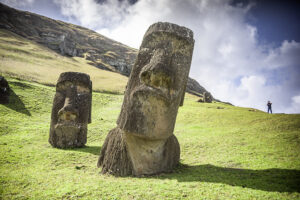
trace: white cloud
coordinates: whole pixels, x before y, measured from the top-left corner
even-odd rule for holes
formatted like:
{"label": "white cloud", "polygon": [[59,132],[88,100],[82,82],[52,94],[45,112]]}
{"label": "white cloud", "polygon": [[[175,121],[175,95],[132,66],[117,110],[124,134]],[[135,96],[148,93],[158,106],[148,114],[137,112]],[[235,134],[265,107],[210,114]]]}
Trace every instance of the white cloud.
{"label": "white cloud", "polygon": [[266,109],[266,102],[270,99],[273,103],[273,111],[278,112],[300,113],[300,107],[297,99],[300,92],[300,65],[300,43],[293,41],[283,41],[280,47],[274,48],[260,45],[257,39],[258,29],[244,22],[246,15],[254,4],[232,6],[228,0],[141,0],[131,7],[126,1],[108,0],[100,5],[91,0],[59,0],[54,1],[61,6],[64,15],[78,20],[81,25],[91,28],[111,38],[133,47],[138,48],[145,32],[150,25],[158,21],[167,21],[188,27],[194,31],[195,47],[190,75],[206,88],[217,98],[224,101],[228,101],[236,105],[248,107],[253,107],[264,110]]}
{"label": "white cloud", "polygon": [[298,96],[293,96],[291,100],[292,100],[292,102],[291,106],[286,109],[286,112],[289,113],[298,113],[300,112],[296,112],[300,110],[300,94],[299,92]]}
{"label": "white cloud", "polygon": [[293,102],[300,105],[300,94],[299,96],[295,96],[292,98]]}
{"label": "white cloud", "polygon": [[54,4],[55,3],[61,7],[61,11],[63,15],[68,16],[66,17],[74,18],[80,22],[80,24],[92,29],[96,29],[99,27],[105,28],[106,27],[113,28],[123,20],[125,14],[127,14],[126,10],[130,7],[127,1],[112,0],[106,1],[106,3],[101,4],[97,3],[93,0],[54,0]]}
{"label": "white cloud", "polygon": [[22,7],[29,6],[33,4],[35,0],[1,0],[3,3],[9,6],[13,7],[17,7],[22,8]]}

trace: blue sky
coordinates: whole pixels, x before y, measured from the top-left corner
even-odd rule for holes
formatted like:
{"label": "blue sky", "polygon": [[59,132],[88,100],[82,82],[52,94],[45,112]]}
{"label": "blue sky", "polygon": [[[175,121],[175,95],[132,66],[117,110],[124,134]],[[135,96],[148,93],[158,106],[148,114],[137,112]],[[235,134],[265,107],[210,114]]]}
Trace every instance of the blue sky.
{"label": "blue sky", "polygon": [[289,0],[285,1],[279,0],[259,0],[261,1],[256,1],[256,5],[251,10],[247,16],[247,22],[257,27],[258,32],[258,36],[259,42],[272,43],[276,45],[280,45],[283,40],[294,40],[298,42],[300,41],[300,30],[299,26],[300,14],[300,2],[296,0]]}
{"label": "blue sky", "polygon": [[224,101],[228,101],[238,106],[258,108],[265,111],[267,100],[273,101],[273,109],[275,113],[300,113],[300,39],[299,16],[300,4],[295,0],[286,1],[256,0],[142,0],[138,1],[134,0],[100,0],[96,1],[92,0],[0,0],[0,1],[10,6],[86,27],[94,30],[106,36],[138,49],[144,33],[151,24],[158,21],[166,21],[185,26],[193,30],[195,39],[195,47],[190,75],[206,88],[217,98]]}

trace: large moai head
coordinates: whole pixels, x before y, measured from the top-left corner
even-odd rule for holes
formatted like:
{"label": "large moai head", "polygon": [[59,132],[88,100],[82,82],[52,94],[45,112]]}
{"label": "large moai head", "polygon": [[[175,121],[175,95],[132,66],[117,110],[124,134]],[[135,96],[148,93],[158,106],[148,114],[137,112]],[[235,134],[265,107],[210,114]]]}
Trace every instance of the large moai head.
{"label": "large moai head", "polygon": [[53,102],[52,112],[51,116],[50,135],[49,140],[50,144],[54,147],[61,148],[69,148],[80,147],[84,146],[87,140],[87,124],[91,122],[91,110],[92,88],[92,83],[90,79],[89,75],[83,73],[75,72],[63,72],[60,76],[57,82],[56,87],[56,93]]}
{"label": "large moai head", "polygon": [[134,66],[132,70],[125,95],[121,113],[118,120],[118,124],[125,132],[129,132],[149,139],[166,139],[172,135],[176,119],[178,108],[183,102],[192,57],[194,42],[192,31],[184,27],[169,23],[164,23],[158,22],[149,27],[144,37]]}
{"label": "large moai head", "polygon": [[0,104],[8,104],[9,102],[10,87],[9,86],[7,81],[4,77],[0,76]]}
{"label": "large moai head", "polygon": [[184,95],[191,63],[194,43],[193,35],[192,31],[184,27],[179,26],[175,24],[159,22],[151,25],[145,34],[128,82],[121,111],[117,123],[117,127],[109,132],[103,145],[98,162],[98,166],[102,166],[102,173],[109,173],[120,176],[129,175],[145,175],[154,174],[171,171],[179,162],[180,154],[180,149],[178,141],[173,132],[179,106],[183,104]]}

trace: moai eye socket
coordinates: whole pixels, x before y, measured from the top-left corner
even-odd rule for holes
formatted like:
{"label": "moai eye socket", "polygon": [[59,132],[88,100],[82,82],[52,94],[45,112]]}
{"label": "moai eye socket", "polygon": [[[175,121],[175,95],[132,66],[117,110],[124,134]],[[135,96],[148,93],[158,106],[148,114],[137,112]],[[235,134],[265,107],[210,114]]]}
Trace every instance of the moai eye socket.
{"label": "moai eye socket", "polygon": [[85,94],[89,94],[90,93],[90,89],[85,86],[79,85],[77,85],[77,94],[80,95]]}

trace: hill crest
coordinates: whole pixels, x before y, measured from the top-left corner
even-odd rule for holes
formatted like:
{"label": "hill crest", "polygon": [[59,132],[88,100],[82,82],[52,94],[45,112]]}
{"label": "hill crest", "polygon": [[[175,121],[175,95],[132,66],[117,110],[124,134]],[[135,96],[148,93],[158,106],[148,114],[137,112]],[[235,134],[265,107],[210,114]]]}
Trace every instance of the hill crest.
{"label": "hill crest", "polygon": [[[119,73],[126,76],[129,76],[137,54],[138,50],[127,46],[104,36],[96,32],[80,26],[53,19],[43,16],[25,11],[21,11],[10,7],[0,3],[0,27],[10,31],[25,38],[36,42],[64,56],[75,57],[81,57],[87,59],[88,63],[98,68]],[[205,88],[200,85],[196,80],[189,78],[186,91],[197,96],[202,96],[203,92],[207,92]]]}

